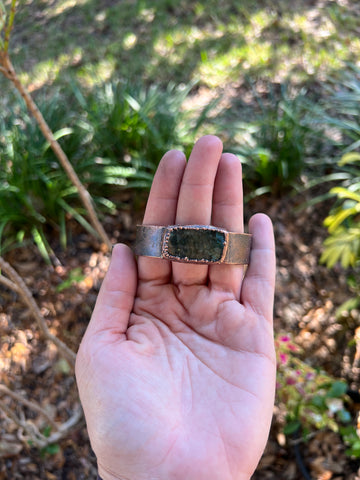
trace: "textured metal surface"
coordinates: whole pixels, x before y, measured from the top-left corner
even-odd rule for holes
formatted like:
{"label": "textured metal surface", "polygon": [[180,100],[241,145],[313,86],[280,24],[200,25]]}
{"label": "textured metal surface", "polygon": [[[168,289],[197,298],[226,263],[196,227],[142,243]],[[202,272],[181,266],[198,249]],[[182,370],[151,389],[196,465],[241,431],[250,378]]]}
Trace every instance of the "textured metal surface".
{"label": "textured metal surface", "polygon": [[[196,225],[177,226],[179,225],[167,226],[137,225],[137,235],[134,249],[135,255],[164,258],[174,261],[186,263],[209,264],[219,263],[236,264],[249,264],[251,242],[251,235],[247,234],[231,232],[227,232],[223,229],[212,226]],[[186,229],[186,236],[178,233]]]}

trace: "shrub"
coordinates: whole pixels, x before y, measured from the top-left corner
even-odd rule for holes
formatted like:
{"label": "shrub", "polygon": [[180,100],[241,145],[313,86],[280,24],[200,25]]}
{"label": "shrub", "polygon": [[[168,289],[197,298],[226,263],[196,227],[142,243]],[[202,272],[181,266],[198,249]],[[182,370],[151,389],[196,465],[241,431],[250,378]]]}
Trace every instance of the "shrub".
{"label": "shrub", "polygon": [[285,412],[284,434],[289,435],[301,433],[306,438],[312,431],[328,428],[343,435],[344,440],[349,446],[348,455],[360,457],[358,446],[360,438],[355,428],[351,423],[351,415],[346,407],[348,401],[347,394],[347,383],[337,380],[305,363],[300,357],[301,350],[293,341],[290,335],[279,334],[275,341],[278,367],[277,376],[277,403],[280,409]]}
{"label": "shrub", "polygon": [[338,164],[344,174],[344,179],[341,184],[331,189],[329,193],[336,197],[336,201],[324,222],[330,235],[324,242],[324,250],[320,261],[326,264],[329,269],[340,263],[343,268],[348,269],[349,286],[354,290],[355,296],[339,308],[339,312],[348,309],[357,308],[360,304],[359,274],[360,258],[360,155],[358,151],[360,147],[360,70],[354,69],[346,74],[341,85],[336,87],[329,102],[329,109],[336,113],[336,117],[328,115],[326,119],[329,125],[337,129],[339,133],[338,147],[342,149],[343,154]]}
{"label": "shrub", "polygon": [[184,109],[184,103],[191,91],[193,85],[183,86],[178,86],[171,84],[164,90],[157,86],[132,85],[128,83],[112,82],[96,88],[88,95],[84,95],[82,91],[75,85],[72,90],[84,113],[84,121],[88,126],[88,130],[92,132],[92,141],[97,156],[109,159],[119,164],[133,167],[135,171],[129,185],[149,188],[158,163],[166,151],[173,148],[183,149],[188,154],[200,130],[208,120],[208,115],[217,102],[213,102],[201,110],[197,109],[191,111]]}
{"label": "shrub", "polygon": [[280,86],[280,94],[276,94],[272,87],[264,100],[257,92],[254,92],[255,98],[259,111],[250,122],[238,124],[237,144],[233,149],[243,159],[245,181],[253,192],[261,193],[270,192],[278,196],[298,182],[307,162],[307,157],[316,151],[321,137],[315,135],[311,119],[312,102],[308,98],[306,90],[303,89],[296,93],[291,93],[289,87],[285,84]]}
{"label": "shrub", "polygon": [[[150,187],[155,170],[162,155],[170,148],[185,146],[189,151],[199,129],[205,124],[211,104],[201,111],[185,112],[182,106],[192,87],[181,87],[169,86],[165,92],[156,87],[143,88],[109,82],[86,95],[77,87],[73,86],[73,93],[79,102],[66,101],[63,94],[57,93],[49,100],[39,101],[39,106],[56,138],[61,144],[80,179],[100,207],[114,213],[117,207],[111,200],[111,187]],[[77,192],[42,135],[38,127],[28,115],[26,108],[21,99],[17,99],[19,105],[7,113],[0,124],[0,245],[3,251],[28,238],[32,238],[48,262],[51,251],[44,232],[49,227],[58,230],[62,246],[66,246],[67,239],[66,218],[71,216],[90,232],[96,234],[85,217],[85,212],[78,199]]]}

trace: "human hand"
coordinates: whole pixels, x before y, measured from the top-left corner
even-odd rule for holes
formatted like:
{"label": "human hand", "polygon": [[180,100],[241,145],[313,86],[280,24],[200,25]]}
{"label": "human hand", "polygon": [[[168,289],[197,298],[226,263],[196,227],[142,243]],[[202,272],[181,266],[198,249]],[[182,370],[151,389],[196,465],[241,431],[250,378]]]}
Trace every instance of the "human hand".
{"label": "human hand", "polygon": [[[198,265],[170,262],[166,260],[142,257],[136,262],[130,249],[124,245],[116,245],[113,251],[111,264],[100,291],[94,311],[77,356],[76,375],[90,440],[97,459],[100,476],[105,480],[121,479],[126,480],[249,480],[257,465],[267,441],[273,407],[275,383],[275,360],[272,325],[275,267],[274,239],[270,220],[264,214],[257,214],[249,221],[249,231],[253,234],[250,264],[243,279],[243,267],[238,265]],[[161,225],[184,224],[211,224],[236,232],[243,232],[243,209],[241,164],[233,154],[222,154],[222,145],[218,137],[206,136],[196,142],[187,165],[182,152],[169,151],[160,162],[149,197],[143,224]]]}

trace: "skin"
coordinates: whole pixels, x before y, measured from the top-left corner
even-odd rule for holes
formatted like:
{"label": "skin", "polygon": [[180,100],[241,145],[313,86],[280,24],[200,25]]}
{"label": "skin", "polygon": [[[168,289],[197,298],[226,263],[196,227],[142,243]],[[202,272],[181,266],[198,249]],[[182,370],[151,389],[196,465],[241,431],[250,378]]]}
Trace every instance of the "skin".
{"label": "skin", "polygon": [[[267,215],[257,214],[250,219],[249,229],[253,236],[250,263],[244,276],[244,267],[235,265],[192,265],[139,256],[137,262],[128,246],[120,244],[115,246],[110,267],[102,285],[92,317],[79,349],[76,365],[76,376],[91,443],[98,461],[99,474],[105,480],[121,479],[126,480],[249,480],[259,461],[267,440],[273,411],[276,367],[272,323],[275,269],[275,252],[272,225]],[[243,232],[243,203],[241,165],[236,156],[222,152],[222,142],[215,136],[204,136],[196,143],[187,164],[182,153],[174,150],[165,154],[157,170],[149,197],[143,223],[157,225],[180,224],[212,224],[232,231]]]}

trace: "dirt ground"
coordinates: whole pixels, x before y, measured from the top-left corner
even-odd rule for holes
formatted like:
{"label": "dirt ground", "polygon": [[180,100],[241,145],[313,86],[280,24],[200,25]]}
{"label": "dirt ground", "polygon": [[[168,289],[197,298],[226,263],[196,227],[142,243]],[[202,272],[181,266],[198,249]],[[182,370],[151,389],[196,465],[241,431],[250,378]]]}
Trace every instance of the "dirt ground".
{"label": "dirt ground", "polygon": [[[312,365],[324,369],[333,376],[345,379],[353,390],[358,390],[360,377],[359,346],[352,341],[360,324],[359,311],[337,319],[335,313],[338,306],[350,297],[344,272],[339,269],[329,270],[319,264],[322,243],[327,233],[321,224],[328,212],[329,203],[298,209],[307,199],[307,193],[275,200],[260,198],[247,205],[247,217],[259,210],[268,213],[274,222],[277,248],[277,285],[275,307],[275,331],[292,333],[305,352],[307,361]],[[66,253],[59,248],[55,235],[52,245],[59,261],[57,266],[47,266],[33,247],[9,252],[5,259],[23,276],[51,330],[75,351],[86,328],[100,284],[108,266],[109,258],[93,240],[77,226],[73,224],[71,241]],[[36,324],[16,293],[0,285],[0,381],[13,390],[38,403],[57,422],[66,421],[79,403],[73,374],[66,363],[59,357],[54,346],[42,339]],[[21,442],[23,431],[0,412],[0,479],[29,480],[76,480],[96,478],[96,461],[90,447],[84,422],[78,425],[51,451],[42,451]],[[279,421],[280,412],[275,406],[273,426],[267,447],[253,480],[304,480],[360,480],[360,463],[345,456],[345,447],[337,434],[327,431],[319,432],[306,443],[287,440],[282,433]],[[134,210],[131,193],[124,193],[122,200],[124,207],[116,217],[107,217],[104,223],[114,242],[125,242],[131,245],[134,239],[134,226],[141,221],[142,208]],[[20,417],[30,419],[37,427],[42,428],[44,419],[29,408],[3,396],[8,407]],[[64,282],[75,269],[81,269],[81,276],[75,284],[63,289]],[[359,412],[354,406],[354,419]]]}

